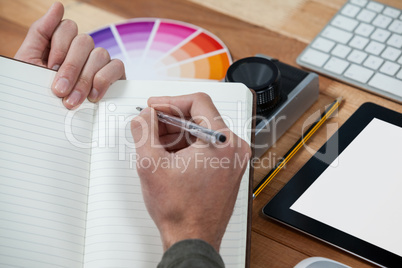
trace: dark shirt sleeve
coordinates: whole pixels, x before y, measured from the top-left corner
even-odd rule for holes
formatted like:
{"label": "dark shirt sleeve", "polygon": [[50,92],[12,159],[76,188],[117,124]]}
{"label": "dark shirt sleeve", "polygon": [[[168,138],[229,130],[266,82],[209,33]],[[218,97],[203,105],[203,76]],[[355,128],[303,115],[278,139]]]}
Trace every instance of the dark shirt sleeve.
{"label": "dark shirt sleeve", "polygon": [[158,266],[158,268],[186,268],[190,267],[195,268],[225,268],[224,263],[221,257],[217,251],[209,244],[203,240],[195,239],[191,239],[178,242],[169,248],[164,254],[161,261]]}

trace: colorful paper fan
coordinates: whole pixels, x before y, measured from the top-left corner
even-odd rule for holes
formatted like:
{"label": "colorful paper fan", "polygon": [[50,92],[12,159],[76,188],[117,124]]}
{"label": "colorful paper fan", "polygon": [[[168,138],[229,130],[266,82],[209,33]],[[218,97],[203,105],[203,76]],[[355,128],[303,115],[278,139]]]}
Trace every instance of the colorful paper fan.
{"label": "colorful paper fan", "polygon": [[232,62],[230,54],[227,48],[221,40],[209,32],[197,26],[179,21],[165,19],[143,18],[128,21],[118,24],[114,24],[91,33],[96,47],[103,47],[108,50],[112,58],[117,58],[121,60],[125,63],[127,79],[168,80],[223,80],[229,66]]}

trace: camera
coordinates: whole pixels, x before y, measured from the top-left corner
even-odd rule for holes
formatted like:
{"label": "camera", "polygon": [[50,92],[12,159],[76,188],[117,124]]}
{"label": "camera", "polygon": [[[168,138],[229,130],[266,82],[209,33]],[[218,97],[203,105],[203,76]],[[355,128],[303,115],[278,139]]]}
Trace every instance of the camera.
{"label": "camera", "polygon": [[317,100],[319,92],[319,86],[318,75],[312,72],[308,72],[289,65],[265,55],[258,54],[254,57],[250,57],[238,60],[231,65],[227,72],[225,80],[229,82],[239,82],[243,83],[249,88],[254,91],[256,95],[257,113],[255,130],[254,151],[256,157],[261,157],[310,106]]}

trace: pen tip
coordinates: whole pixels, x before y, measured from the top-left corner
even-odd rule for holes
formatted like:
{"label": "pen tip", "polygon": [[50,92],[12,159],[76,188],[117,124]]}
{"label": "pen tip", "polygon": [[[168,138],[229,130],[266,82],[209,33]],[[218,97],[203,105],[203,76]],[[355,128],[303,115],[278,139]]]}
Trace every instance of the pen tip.
{"label": "pen tip", "polygon": [[136,107],[137,110],[141,112],[143,109],[144,108],[138,107]]}

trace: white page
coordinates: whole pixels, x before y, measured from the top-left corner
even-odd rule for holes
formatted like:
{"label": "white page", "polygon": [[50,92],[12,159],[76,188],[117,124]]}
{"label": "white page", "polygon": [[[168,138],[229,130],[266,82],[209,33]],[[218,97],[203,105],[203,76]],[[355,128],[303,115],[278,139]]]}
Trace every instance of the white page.
{"label": "white page", "polygon": [[[65,120],[69,112],[62,104],[60,99],[54,96],[50,89],[55,73],[56,72],[0,57],[0,267],[81,267],[83,258],[87,202],[90,149],[77,148],[66,139]],[[92,133],[93,105],[91,110],[85,109],[73,117],[73,136],[82,142],[90,142]]]}
{"label": "white page", "polygon": [[329,166],[299,198],[291,207],[291,209],[391,252],[402,257],[402,249],[401,245],[402,237],[402,164],[401,158],[402,146],[402,128],[374,118],[333,163],[340,163],[335,167]]}
{"label": "white page", "polygon": [[[152,87],[146,82],[128,81],[114,84],[100,104],[98,116],[95,120],[94,131],[100,142],[99,146],[93,148],[88,208],[88,215],[85,260],[85,267],[155,267],[161,259],[163,251],[158,230],[147,212],[143,201],[139,179],[135,169],[135,162],[130,161],[130,153],[134,156],[135,152],[129,126],[132,117],[139,113],[134,109],[138,106],[145,107],[148,96],[169,95],[179,95],[188,94],[189,87],[193,91],[208,91],[223,116],[231,117],[231,129],[243,136],[245,124],[250,128],[250,122],[245,122],[252,106],[251,102],[247,103],[244,85],[238,85],[232,88],[231,94],[225,95],[226,91],[220,92],[223,84],[213,83],[203,83],[193,84],[169,82],[152,82]],[[223,240],[221,247],[221,253],[227,267],[245,267],[245,262],[248,197],[248,169],[243,179],[236,206]],[[126,141],[130,148],[118,146],[114,134],[120,137],[120,145]]]}

